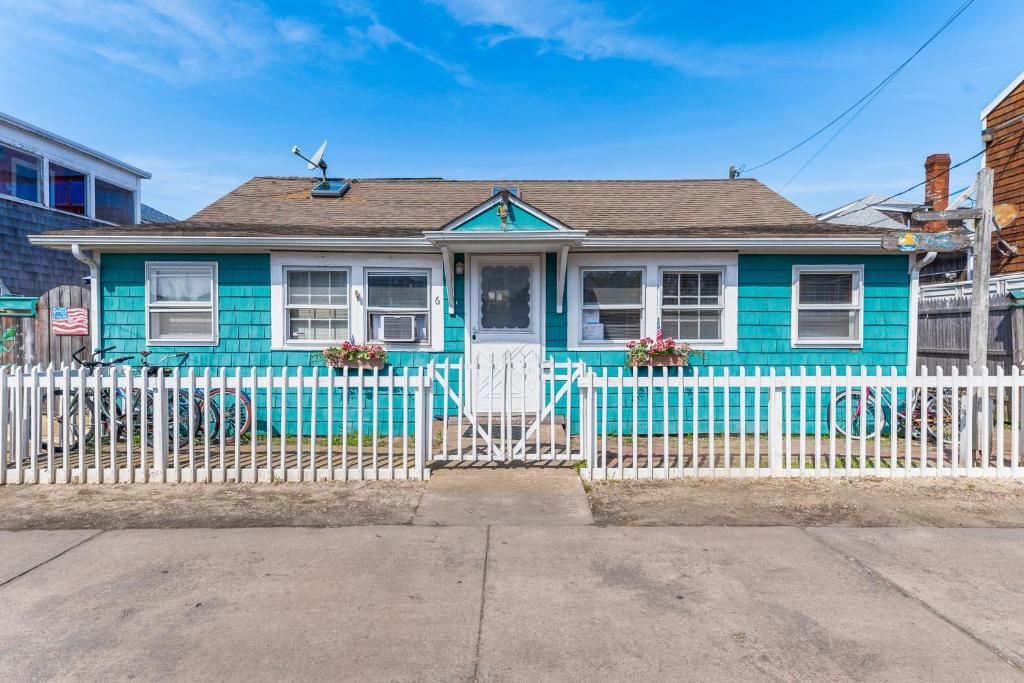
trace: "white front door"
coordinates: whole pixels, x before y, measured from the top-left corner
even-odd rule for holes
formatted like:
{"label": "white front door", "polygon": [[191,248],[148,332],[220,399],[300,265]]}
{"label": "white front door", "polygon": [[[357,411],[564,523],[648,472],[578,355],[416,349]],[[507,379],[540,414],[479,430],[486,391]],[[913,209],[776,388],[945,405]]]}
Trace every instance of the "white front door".
{"label": "white front door", "polygon": [[[544,308],[544,295],[541,282],[541,255],[481,255],[471,257],[469,290],[470,360],[480,366],[474,386],[470,387],[475,413],[501,412],[504,398],[508,397],[517,414],[524,405],[527,412],[535,413],[540,387],[539,365],[543,355],[542,341]],[[502,371],[507,362],[513,367],[509,372]],[[493,362],[494,372],[489,372]],[[522,370],[525,361],[527,371]]]}

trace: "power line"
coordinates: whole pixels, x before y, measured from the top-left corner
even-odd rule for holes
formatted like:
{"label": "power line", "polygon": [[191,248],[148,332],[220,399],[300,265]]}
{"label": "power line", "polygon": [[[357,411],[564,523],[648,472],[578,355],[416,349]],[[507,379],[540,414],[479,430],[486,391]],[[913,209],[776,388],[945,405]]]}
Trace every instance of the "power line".
{"label": "power line", "polygon": [[951,166],[943,172],[922,181],[897,193],[888,196],[874,203],[852,209],[828,218],[828,222],[832,222],[839,218],[865,209],[874,207],[887,202],[892,199],[899,197],[925,185],[929,181],[940,178],[944,175],[948,175],[951,171],[968,163],[984,154],[986,150],[983,149],[973,155]]}
{"label": "power line", "polygon": [[790,154],[815,138],[830,128],[863,103],[869,104],[879,92],[883,89],[915,58],[967,9],[976,0],[966,0],[963,4],[913,53],[884,79],[840,114],[810,135],[788,149],[772,158],[742,171],[747,172],[756,170],[775,162]]}

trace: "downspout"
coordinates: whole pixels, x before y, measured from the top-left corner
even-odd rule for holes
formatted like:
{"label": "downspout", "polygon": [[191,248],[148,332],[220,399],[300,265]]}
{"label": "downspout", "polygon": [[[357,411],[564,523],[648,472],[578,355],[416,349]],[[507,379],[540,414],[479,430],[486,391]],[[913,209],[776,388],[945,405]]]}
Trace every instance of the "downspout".
{"label": "downspout", "polygon": [[914,374],[917,361],[918,329],[919,300],[920,294],[919,276],[922,269],[933,262],[937,258],[938,252],[927,252],[922,259],[914,261],[914,255],[910,256],[912,263],[909,270],[911,278],[911,283],[908,323],[908,353],[907,374]]}
{"label": "downspout", "polygon": [[89,252],[84,252],[77,243],[72,243],[71,252],[75,258],[89,267],[90,297],[90,325],[92,345],[93,350],[101,348],[100,327],[100,268],[98,263]]}

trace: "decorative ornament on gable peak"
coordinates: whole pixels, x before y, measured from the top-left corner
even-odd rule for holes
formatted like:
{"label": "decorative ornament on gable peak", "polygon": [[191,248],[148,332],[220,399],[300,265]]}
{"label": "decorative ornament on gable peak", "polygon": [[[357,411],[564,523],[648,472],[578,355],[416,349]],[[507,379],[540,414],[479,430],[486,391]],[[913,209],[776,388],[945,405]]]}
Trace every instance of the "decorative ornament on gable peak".
{"label": "decorative ornament on gable peak", "polygon": [[499,202],[497,209],[497,213],[501,223],[501,231],[508,231],[508,224],[509,210],[506,198],[502,198]]}

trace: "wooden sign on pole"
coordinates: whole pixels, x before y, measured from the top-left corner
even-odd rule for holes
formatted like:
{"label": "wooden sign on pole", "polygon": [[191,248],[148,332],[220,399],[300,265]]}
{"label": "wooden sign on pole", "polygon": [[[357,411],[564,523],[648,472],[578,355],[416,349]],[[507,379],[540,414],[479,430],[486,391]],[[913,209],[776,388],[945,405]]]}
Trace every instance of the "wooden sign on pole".
{"label": "wooden sign on pole", "polygon": [[963,252],[971,247],[971,239],[969,234],[957,232],[919,232],[890,233],[882,237],[882,248],[889,251],[896,251],[905,253],[926,252]]}

